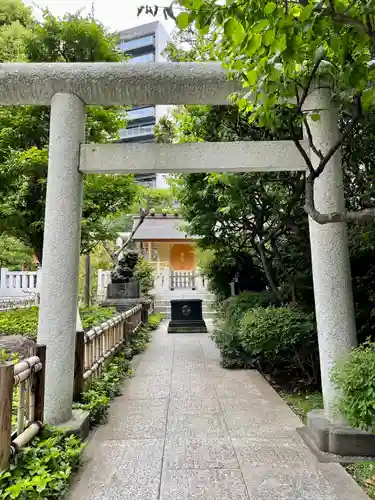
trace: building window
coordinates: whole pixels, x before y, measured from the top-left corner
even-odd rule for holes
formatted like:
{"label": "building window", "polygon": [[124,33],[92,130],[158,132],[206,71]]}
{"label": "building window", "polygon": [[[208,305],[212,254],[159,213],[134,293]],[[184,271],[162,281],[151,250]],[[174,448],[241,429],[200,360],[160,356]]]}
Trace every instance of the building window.
{"label": "building window", "polygon": [[134,120],[149,117],[154,117],[155,115],[155,108],[153,107],[147,107],[143,108],[131,109],[132,110],[128,111],[127,116],[128,120]]}
{"label": "building window", "polygon": [[135,63],[148,62],[153,62],[155,59],[155,54],[153,53],[147,53],[139,56],[131,57],[127,62]]}
{"label": "building window", "polygon": [[123,139],[135,137],[139,137],[149,135],[153,135],[154,133],[154,127],[152,126],[138,126],[140,127],[135,127],[127,129],[123,129],[119,130],[119,135],[121,139]]}
{"label": "building window", "polygon": [[150,45],[154,45],[155,36],[151,35],[150,36],[146,36],[141,38],[138,38],[131,40],[120,39],[120,48],[124,51],[128,51],[133,50]]}

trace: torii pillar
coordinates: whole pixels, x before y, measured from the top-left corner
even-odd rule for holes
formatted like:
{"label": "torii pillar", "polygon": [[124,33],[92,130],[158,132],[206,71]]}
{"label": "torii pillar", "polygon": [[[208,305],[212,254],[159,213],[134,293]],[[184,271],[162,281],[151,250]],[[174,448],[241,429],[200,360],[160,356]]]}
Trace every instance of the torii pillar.
{"label": "torii pillar", "polygon": [[[335,409],[338,395],[331,381],[331,371],[335,362],[356,346],[356,329],[348,242],[347,223],[330,223],[321,225],[309,218],[310,237],[315,304],[324,405],[325,416],[332,422],[339,418]],[[329,89],[317,89],[307,99],[305,108],[320,114],[320,121],[308,120],[315,147],[325,153],[336,144],[340,136],[337,113],[331,98]],[[345,208],[341,155],[339,150],[327,164],[323,172],[315,182],[314,189],[315,206],[321,213],[344,212]],[[313,164],[316,168],[320,160],[311,150],[310,155]]]}
{"label": "torii pillar", "polygon": [[48,171],[43,254],[43,274],[39,317],[38,342],[48,345],[46,365],[48,377],[45,396],[45,421],[50,424],[58,424],[69,421],[72,415],[75,340],[76,336],[80,243],[83,183],[83,176],[79,171],[80,147],[84,140],[85,126],[85,104],[73,94],[57,93],[52,97],[51,106]]}

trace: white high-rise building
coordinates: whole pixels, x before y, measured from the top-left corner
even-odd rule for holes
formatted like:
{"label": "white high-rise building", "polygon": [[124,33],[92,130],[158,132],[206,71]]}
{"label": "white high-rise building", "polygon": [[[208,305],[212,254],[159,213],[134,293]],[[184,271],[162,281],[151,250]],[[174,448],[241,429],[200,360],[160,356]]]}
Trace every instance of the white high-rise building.
{"label": "white high-rise building", "polygon": [[[163,26],[159,21],[155,21],[128,29],[119,32],[119,48],[128,58],[129,62],[137,63],[166,61],[162,54],[169,42],[170,38]],[[154,126],[160,118],[168,113],[169,106],[155,105],[157,106],[139,107],[134,107],[127,114],[127,128],[119,131],[120,139],[118,142],[155,142]],[[137,177],[138,182],[144,184],[159,188],[166,187],[165,179],[163,174],[151,174],[147,176],[141,175]]]}

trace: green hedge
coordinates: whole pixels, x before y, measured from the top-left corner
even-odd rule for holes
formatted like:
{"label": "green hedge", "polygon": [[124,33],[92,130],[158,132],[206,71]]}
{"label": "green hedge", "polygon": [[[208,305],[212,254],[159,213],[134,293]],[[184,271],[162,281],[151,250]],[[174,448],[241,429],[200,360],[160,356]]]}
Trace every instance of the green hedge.
{"label": "green hedge", "polygon": [[246,312],[243,316],[240,323],[240,335],[242,348],[251,356],[255,359],[271,361],[281,358],[288,358],[292,357],[303,348],[310,346],[316,347],[316,338],[314,325],[312,316],[289,307],[282,307],[278,308],[255,308]]}
{"label": "green hedge", "polygon": [[249,359],[250,357],[261,371],[266,364],[273,370],[288,369],[292,368],[300,372],[305,384],[312,384],[317,385],[319,381],[319,366],[317,338],[313,316],[291,307],[282,307],[276,308],[270,307],[268,308],[256,308],[248,311],[244,314],[240,323],[240,332],[241,346]]}
{"label": "green hedge", "polygon": [[300,377],[304,384],[319,385],[319,364],[317,338],[313,316],[293,307],[274,307],[272,296],[268,294],[247,292],[226,300],[219,309],[216,321],[216,327],[213,337],[221,352],[222,366],[229,368],[254,368],[271,373],[292,371]]}
{"label": "green hedge", "polygon": [[332,371],[332,379],[336,387],[338,388],[341,395],[337,403],[337,410],[341,412],[352,426],[365,430],[372,426],[375,432],[375,343],[368,342],[353,350],[346,356],[336,363]]}
{"label": "green hedge", "polygon": [[135,268],[135,277],[139,280],[141,293],[147,296],[154,286],[155,277],[154,268],[149,261],[145,259],[140,255],[137,264]]}
{"label": "green hedge", "polygon": [[237,296],[231,297],[222,302],[217,308],[217,315],[215,325],[214,339],[221,352],[222,360],[222,366],[229,368],[247,368],[253,366],[253,359],[244,350],[241,344],[240,323],[244,314],[248,311],[255,307],[268,307],[272,302],[272,295],[265,293],[244,292]]}
{"label": "green hedge", "polygon": [[[0,313],[0,335],[23,335],[35,340],[38,326],[38,307],[33,307],[31,308],[14,310]],[[84,328],[90,328],[101,323],[114,316],[116,312],[115,308],[106,308],[98,306],[92,306],[94,307],[80,309],[80,313],[82,324]]]}

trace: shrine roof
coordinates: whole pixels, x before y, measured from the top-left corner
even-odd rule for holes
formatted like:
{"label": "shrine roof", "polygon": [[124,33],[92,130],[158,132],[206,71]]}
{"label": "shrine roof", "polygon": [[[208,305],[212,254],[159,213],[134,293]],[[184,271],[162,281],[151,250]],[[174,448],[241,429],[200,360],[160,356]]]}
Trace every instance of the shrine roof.
{"label": "shrine roof", "polygon": [[[134,236],[134,241],[155,241],[178,240],[195,239],[195,238],[187,234],[182,227],[184,223],[183,219],[180,218],[173,215],[155,215],[153,216],[148,216],[137,230]],[[139,216],[133,218],[133,228],[139,223]]]}

